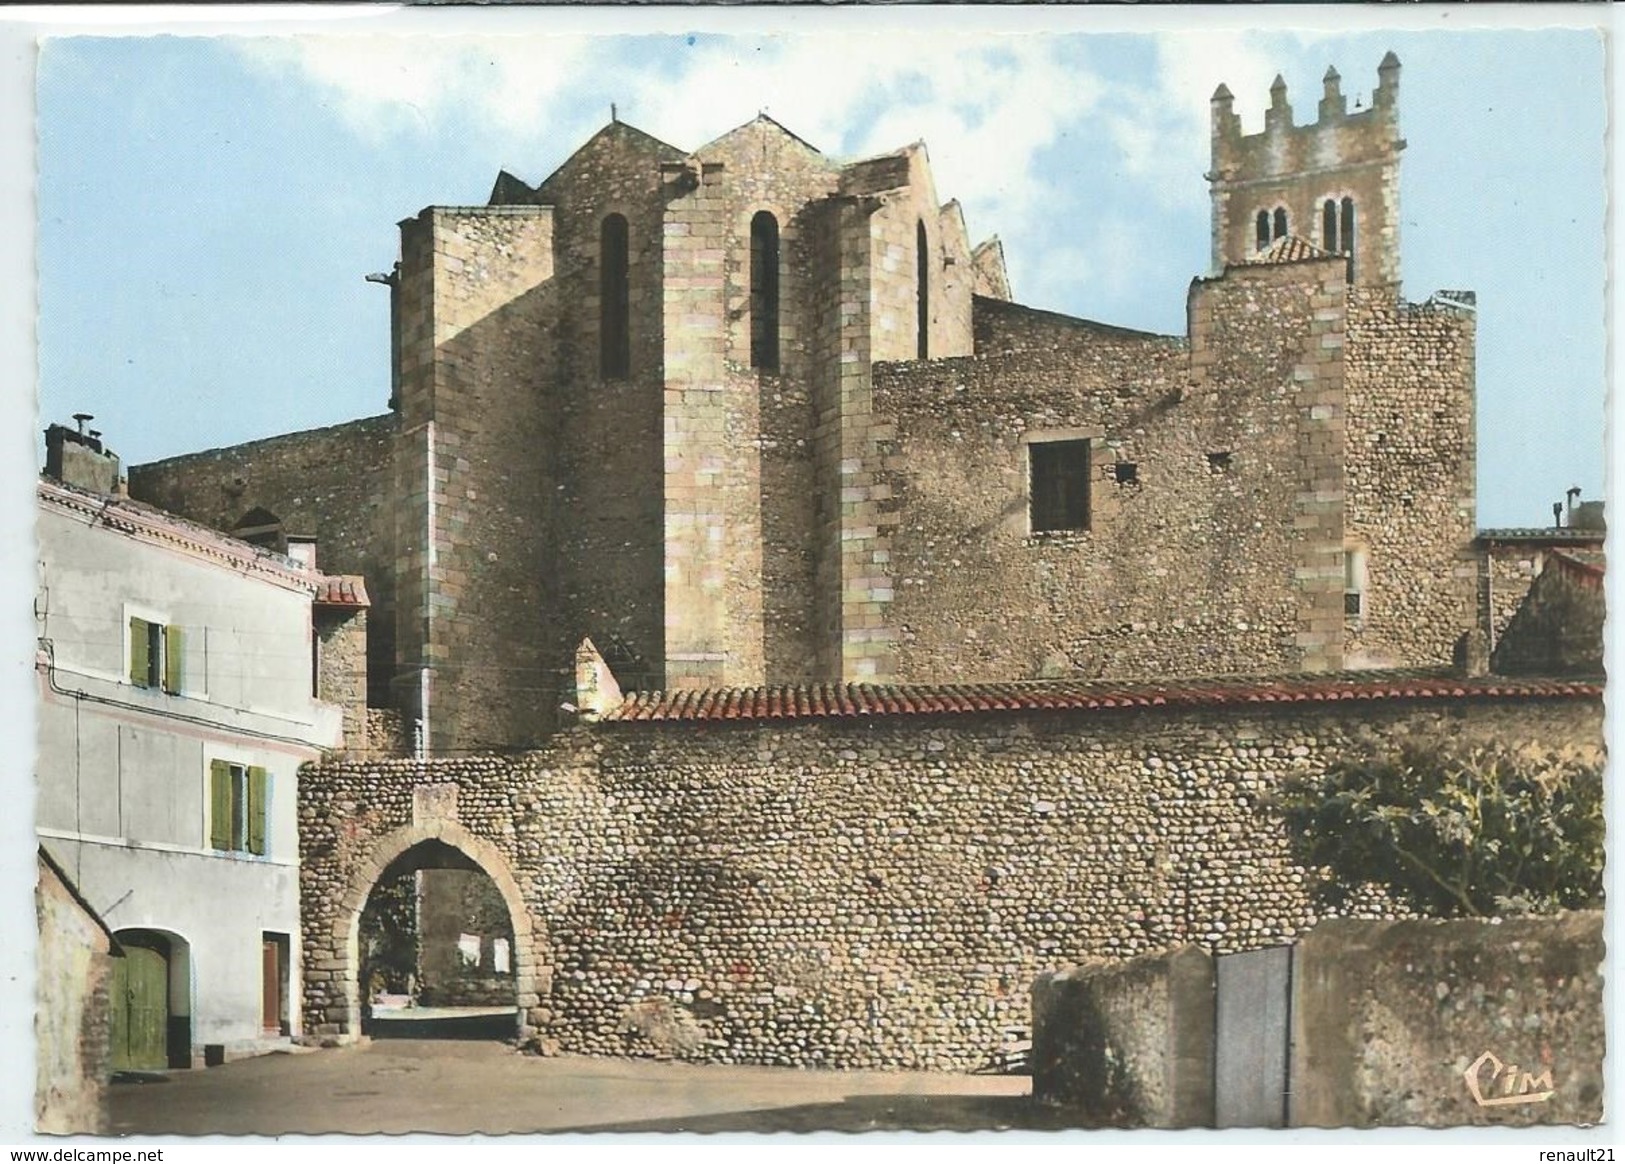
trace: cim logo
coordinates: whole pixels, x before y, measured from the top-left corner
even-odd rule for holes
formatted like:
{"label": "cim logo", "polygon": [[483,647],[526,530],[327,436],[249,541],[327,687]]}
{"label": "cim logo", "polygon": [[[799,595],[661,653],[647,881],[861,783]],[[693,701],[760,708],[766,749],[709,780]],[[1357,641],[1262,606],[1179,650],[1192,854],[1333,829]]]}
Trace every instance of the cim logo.
{"label": "cim logo", "polygon": [[1517,1064],[1505,1064],[1490,1051],[1486,1051],[1468,1067],[1464,1074],[1468,1089],[1476,1103],[1482,1107],[1535,1103],[1549,1100],[1555,1091],[1551,1069],[1547,1067],[1538,1075],[1520,1071]]}

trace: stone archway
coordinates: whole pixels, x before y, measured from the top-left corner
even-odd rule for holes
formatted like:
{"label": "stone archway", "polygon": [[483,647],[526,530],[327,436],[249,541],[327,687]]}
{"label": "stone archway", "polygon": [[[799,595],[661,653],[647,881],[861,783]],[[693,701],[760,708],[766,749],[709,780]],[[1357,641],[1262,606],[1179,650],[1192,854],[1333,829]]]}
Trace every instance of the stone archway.
{"label": "stone archway", "polygon": [[361,1006],[359,934],[362,912],[373,888],[391,865],[417,847],[434,841],[456,850],[489,877],[505,903],[513,931],[513,961],[517,1006],[517,1033],[521,1038],[534,1030],[539,1020],[540,994],[548,986],[530,911],[508,862],[496,846],[453,821],[439,819],[401,827],[379,839],[370,856],[355,868],[333,918],[328,951],[312,950],[307,955],[309,967],[333,974],[342,1011],[335,1015],[330,1009],[325,1022],[339,1026],[340,1041],[353,1041],[361,1032]]}

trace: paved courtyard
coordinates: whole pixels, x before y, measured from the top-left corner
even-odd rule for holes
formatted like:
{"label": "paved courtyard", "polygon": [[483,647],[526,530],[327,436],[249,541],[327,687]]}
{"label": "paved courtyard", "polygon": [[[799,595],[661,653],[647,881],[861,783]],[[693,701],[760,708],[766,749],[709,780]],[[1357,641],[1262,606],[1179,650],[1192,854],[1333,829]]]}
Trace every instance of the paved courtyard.
{"label": "paved courtyard", "polygon": [[116,1134],[449,1133],[455,1134],[584,1131],[737,1131],[1053,1129],[1068,1126],[1054,1113],[1031,1104],[1027,1077],[868,1072],[807,1071],[575,1057],[540,1058],[520,1055],[500,1042],[390,1038],[339,1049],[273,1055],[113,1086],[111,1130]]}

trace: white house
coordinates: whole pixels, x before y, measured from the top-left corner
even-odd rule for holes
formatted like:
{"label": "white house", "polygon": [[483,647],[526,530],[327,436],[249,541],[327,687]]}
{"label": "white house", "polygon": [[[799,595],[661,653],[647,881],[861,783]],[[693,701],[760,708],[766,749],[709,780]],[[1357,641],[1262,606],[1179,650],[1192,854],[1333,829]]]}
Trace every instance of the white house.
{"label": "white house", "polygon": [[52,426],[53,455],[65,441],[70,456],[55,455],[38,487],[39,584],[37,598],[39,713],[37,829],[41,842],[113,932],[125,956],[115,960],[112,1025],[114,1070],[160,1068],[266,1050],[299,1034],[300,990],[297,782],[299,765],[341,744],[342,708],[317,699],[321,654],[315,618],[319,602],[361,608],[366,596],[291,559],[107,492],[75,487],[50,478],[50,471],[105,487],[107,480],[72,470],[109,464],[115,489],[118,463],[97,441]]}

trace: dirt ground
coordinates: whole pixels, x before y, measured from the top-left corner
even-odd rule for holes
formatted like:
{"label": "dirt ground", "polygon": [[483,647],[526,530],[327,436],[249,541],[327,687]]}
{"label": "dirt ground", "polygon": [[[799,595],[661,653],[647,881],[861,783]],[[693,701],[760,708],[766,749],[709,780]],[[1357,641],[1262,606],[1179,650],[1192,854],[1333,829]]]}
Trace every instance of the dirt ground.
{"label": "dirt ground", "polygon": [[521,1055],[498,1041],[384,1039],[346,1048],[264,1056],[209,1069],[174,1072],[112,1087],[112,1132],[118,1135],[344,1133],[707,1132],[1052,1129],[1070,1126],[1059,1113],[1031,1104],[1027,1077],[868,1072],[809,1071],[574,1057],[541,1058]]}

